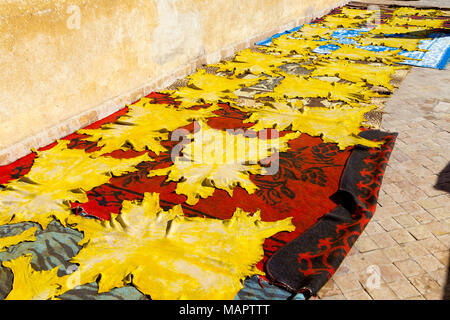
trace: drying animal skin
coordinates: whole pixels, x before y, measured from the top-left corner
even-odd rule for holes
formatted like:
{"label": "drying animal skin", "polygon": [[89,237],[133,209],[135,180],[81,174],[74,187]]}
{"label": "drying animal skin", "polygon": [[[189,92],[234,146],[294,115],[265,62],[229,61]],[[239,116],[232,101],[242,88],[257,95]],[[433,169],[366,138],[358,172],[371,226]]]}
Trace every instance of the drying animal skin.
{"label": "drying animal skin", "polygon": [[294,54],[306,56],[310,54],[312,50],[327,43],[328,42],[321,42],[313,40],[300,38],[289,38],[285,35],[280,37],[273,40],[272,45],[263,49],[268,52],[277,52],[283,55],[287,55]]}
{"label": "drying animal skin", "polygon": [[441,28],[444,24],[444,20],[430,19],[414,19],[406,17],[393,17],[392,19],[388,20],[388,22],[387,23],[393,26],[400,26],[407,25],[412,26],[423,27],[428,29]]}
{"label": "drying animal skin", "polygon": [[339,27],[348,28],[353,28],[360,27],[366,25],[369,21],[370,17],[358,18],[350,18],[341,16],[337,16],[335,15],[333,16],[329,16],[325,17],[322,23],[325,26],[332,29],[335,28],[341,28]]}
{"label": "drying animal skin", "polygon": [[395,10],[392,14],[394,16],[422,16],[433,17],[443,15],[443,13],[441,10],[429,9],[418,9],[411,7],[400,7]]}
{"label": "drying animal skin", "polygon": [[380,65],[375,65],[356,63],[339,60],[326,60],[323,62],[317,64],[310,75],[314,77],[325,76],[335,76],[348,81],[359,83],[364,81],[374,86],[382,86],[392,91],[393,87],[390,83],[392,76],[396,70],[404,67]]}
{"label": "drying animal skin", "polygon": [[176,157],[173,165],[169,167],[150,171],[148,176],[162,176],[167,175],[167,181],[178,181],[175,193],[186,195],[186,204],[195,205],[200,199],[212,196],[216,188],[224,190],[232,196],[234,187],[238,185],[251,194],[257,190],[257,186],[250,180],[249,174],[264,174],[266,169],[257,163],[269,157],[274,153],[289,150],[288,141],[299,136],[299,133],[290,133],[275,139],[261,139],[256,136],[248,136],[241,132],[235,134],[225,131],[210,128],[205,124],[200,122],[200,130],[193,134],[192,141],[182,149],[183,157]]}
{"label": "drying animal skin", "polygon": [[254,95],[257,98],[270,97],[277,101],[281,101],[285,98],[322,98],[327,99],[330,101],[341,101],[356,106],[363,102],[369,102],[372,97],[378,96],[377,94],[371,91],[362,83],[343,83],[333,82],[312,78],[307,78],[300,76],[291,75],[286,73],[281,73],[284,78],[278,86],[271,92]]}
{"label": "drying animal skin", "polygon": [[6,298],[6,300],[46,300],[52,298],[60,292],[62,287],[60,283],[66,281],[68,277],[58,277],[57,273],[59,266],[50,270],[37,271],[33,269],[31,265],[32,255],[28,254],[11,261],[4,261],[2,265],[10,269],[14,273],[13,288]]}
{"label": "drying animal skin", "polygon": [[262,77],[258,78],[244,79],[233,77],[227,77],[216,75],[208,74],[203,68],[194,74],[188,77],[190,80],[188,86],[180,88],[175,91],[165,91],[165,93],[169,93],[175,98],[183,103],[186,108],[203,104],[208,103],[214,104],[220,101],[225,102],[234,103],[234,99],[239,98],[233,92],[245,86],[251,86],[256,84],[266,78]]}
{"label": "drying animal skin", "polygon": [[232,72],[236,75],[242,75],[246,73],[251,73],[255,75],[259,75],[264,74],[272,76],[277,76],[278,67],[288,63],[299,62],[299,58],[292,58],[281,55],[267,54],[253,51],[247,48],[246,50],[239,52],[236,56],[233,61],[223,61],[222,63],[212,66],[218,67],[220,71],[228,71]]}
{"label": "drying animal skin", "polygon": [[369,111],[374,109],[374,106],[355,108],[347,106],[329,108],[313,107],[304,107],[300,102],[290,105],[285,102],[276,102],[266,106],[262,110],[252,111],[250,117],[244,122],[256,124],[250,128],[257,131],[259,130],[273,127],[281,131],[291,127],[291,130],[306,133],[312,136],[321,136],[324,142],[328,142],[337,143],[337,146],[342,150],[349,146],[353,146],[357,144],[364,145],[368,147],[379,147],[382,143],[367,140],[358,136],[361,131],[361,127],[364,121],[364,114]]}
{"label": "drying animal skin", "polygon": [[357,18],[366,18],[373,15],[375,12],[375,10],[363,9],[352,9],[347,7],[343,7],[341,11],[341,14],[347,17],[352,19]]}
{"label": "drying animal skin", "polygon": [[37,229],[37,227],[31,227],[20,234],[12,236],[5,237],[1,237],[0,240],[0,252],[4,251],[9,247],[18,244],[22,242],[30,241],[34,241],[36,240],[35,233]]}
{"label": "drying animal skin", "polygon": [[334,30],[326,27],[308,24],[303,25],[301,29],[297,31],[292,33],[290,36],[296,38],[300,37],[306,39],[318,38],[321,39],[330,39],[331,34],[335,31]]}
{"label": "drying animal skin", "polygon": [[137,170],[133,167],[144,161],[151,161],[150,157],[146,154],[131,159],[119,159],[111,157],[91,157],[83,150],[67,148],[69,141],[61,139],[56,146],[46,151],[38,151],[32,169],[20,180],[12,181],[6,185],[6,189],[0,191],[0,224],[16,223],[28,221],[35,222],[41,225],[44,230],[54,217],[61,221],[70,213],[70,202],[84,202],[88,200],[85,192],[110,180],[112,174],[119,175]]}
{"label": "drying animal skin", "polygon": [[400,37],[394,38],[376,38],[364,37],[359,40],[360,44],[365,46],[369,45],[380,46],[384,46],[403,49],[403,50],[412,51],[420,50],[418,47],[422,39],[398,38]]}
{"label": "drying animal skin", "polygon": [[363,49],[348,45],[341,45],[340,48],[330,53],[329,58],[332,59],[342,59],[359,61],[376,62],[381,62],[388,65],[391,65],[395,63],[404,61],[405,58],[397,54],[401,51],[397,50],[384,51],[376,52]]}
{"label": "drying animal skin", "polygon": [[430,30],[430,28],[426,27],[410,26],[406,27],[400,26],[396,26],[388,24],[380,24],[370,31],[369,33],[377,35],[381,34],[383,35],[390,34],[388,35],[394,34],[415,33]]}
{"label": "drying animal skin", "polygon": [[30,265],[31,257],[22,257],[2,264],[14,272],[13,288],[7,299],[52,299],[77,286],[96,281],[100,276],[98,293],[102,293],[131,284],[143,293],[151,296],[153,300],[166,299],[188,299],[192,300],[219,299],[232,299],[243,286],[243,280],[247,277],[262,273],[255,266],[263,257],[263,243],[265,239],[281,231],[293,231],[295,228],[290,218],[273,222],[262,222],[259,211],[251,214],[237,208],[232,218],[228,220],[201,218],[189,218],[184,216],[181,206],[177,206],[168,211],[162,210],[159,205],[159,194],[146,193],[142,201],[124,201],[120,215],[114,215],[110,221],[100,221],[73,215],[67,219],[67,224],[84,233],[84,239],[78,244],[83,245],[81,251],[70,261],[79,265],[78,270],[67,276],[58,278],[56,274],[57,268],[47,271],[34,271]]}
{"label": "drying animal skin", "polygon": [[149,103],[150,99],[143,97],[140,101],[130,106],[128,112],[117,120],[121,121],[117,123],[103,125],[100,129],[87,129],[79,130],[78,133],[90,135],[86,140],[95,142],[103,148],[92,155],[97,156],[101,154],[107,154],[120,149],[125,149],[124,144],[130,144],[135,151],[151,150],[157,154],[167,150],[159,143],[164,140],[168,140],[170,132],[180,127],[187,125],[193,121],[217,116],[212,112],[218,109],[217,105],[196,109],[197,110],[179,108],[164,104],[155,104]]}

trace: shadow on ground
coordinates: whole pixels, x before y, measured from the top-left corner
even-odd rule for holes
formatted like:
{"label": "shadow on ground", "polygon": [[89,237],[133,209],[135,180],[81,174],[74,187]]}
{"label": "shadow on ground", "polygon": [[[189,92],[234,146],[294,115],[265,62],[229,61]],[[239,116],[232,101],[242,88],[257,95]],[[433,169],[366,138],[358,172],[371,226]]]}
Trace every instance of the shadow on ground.
{"label": "shadow on ground", "polygon": [[[435,185],[434,186],[435,189],[445,191],[450,194],[450,161],[446,166],[439,174]],[[449,263],[447,264],[449,267],[447,271],[447,279],[446,284],[444,288],[444,292],[443,299],[446,300],[450,300],[450,257],[449,259]]]}
{"label": "shadow on ground", "polygon": [[435,189],[445,191],[448,193],[450,193],[450,161],[443,170],[439,173],[438,178],[435,185],[434,186]]}

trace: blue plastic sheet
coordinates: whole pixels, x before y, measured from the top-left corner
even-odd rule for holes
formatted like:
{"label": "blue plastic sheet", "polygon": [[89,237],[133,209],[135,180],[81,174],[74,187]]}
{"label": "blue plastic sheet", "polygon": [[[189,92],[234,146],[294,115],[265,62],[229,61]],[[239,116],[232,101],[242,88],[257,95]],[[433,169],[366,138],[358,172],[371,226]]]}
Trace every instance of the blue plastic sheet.
{"label": "blue plastic sheet", "polygon": [[331,52],[336,50],[340,48],[338,45],[330,44],[326,45],[323,45],[314,49],[313,51],[314,53],[325,54],[330,54]]}
{"label": "blue plastic sheet", "polygon": [[[440,69],[445,69],[450,57],[450,35],[443,33],[435,33],[428,36],[432,39],[425,39],[420,42],[419,48],[427,51],[413,51],[411,52],[403,50],[398,54],[411,58],[416,60],[407,60],[401,64]],[[337,28],[330,37],[338,44],[328,44],[321,46],[313,50],[314,53],[323,54],[329,54],[339,48],[339,44],[351,44],[363,49],[375,52],[394,50],[398,50],[398,48],[393,47],[369,45],[363,46],[357,44],[357,40],[353,38],[360,36],[363,33],[370,31],[370,28],[361,28],[357,29],[347,28]],[[274,35],[262,41],[256,43],[256,45],[269,46],[272,44],[272,40],[299,30],[302,28],[303,25]],[[385,35],[386,37],[399,36],[405,35]],[[324,38],[316,41],[326,41]]]}
{"label": "blue plastic sheet", "polygon": [[420,43],[419,48],[428,51],[414,51],[410,52],[406,51],[401,52],[400,55],[419,60],[405,60],[402,64],[439,69],[445,69],[446,66],[450,57],[450,35],[442,33],[430,34],[431,39],[427,40],[422,40]]}
{"label": "blue plastic sheet", "polygon": [[297,31],[300,30],[303,25],[296,27],[289,30],[283,31],[285,32],[278,33],[266,39],[255,43],[257,45],[264,46],[268,46],[272,44],[272,40],[280,37],[283,35],[292,33]]}
{"label": "blue plastic sheet", "polygon": [[367,32],[371,29],[365,28],[354,29],[344,28],[339,28],[331,35],[331,39],[332,38],[339,43],[344,44],[356,44],[357,42],[354,38],[359,36],[363,33]]}

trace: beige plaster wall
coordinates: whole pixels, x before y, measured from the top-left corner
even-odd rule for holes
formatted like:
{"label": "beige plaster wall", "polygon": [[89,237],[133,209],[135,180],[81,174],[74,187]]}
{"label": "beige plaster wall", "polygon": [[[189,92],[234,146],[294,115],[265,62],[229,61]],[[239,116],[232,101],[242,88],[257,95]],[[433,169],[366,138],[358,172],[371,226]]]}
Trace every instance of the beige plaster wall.
{"label": "beige plaster wall", "polygon": [[182,77],[192,72],[201,63],[213,63],[271,34],[308,21],[345,2],[340,0],[0,0],[0,165],[8,163],[30,152],[31,148],[41,147],[113,112],[143,95],[162,88],[178,77]]}

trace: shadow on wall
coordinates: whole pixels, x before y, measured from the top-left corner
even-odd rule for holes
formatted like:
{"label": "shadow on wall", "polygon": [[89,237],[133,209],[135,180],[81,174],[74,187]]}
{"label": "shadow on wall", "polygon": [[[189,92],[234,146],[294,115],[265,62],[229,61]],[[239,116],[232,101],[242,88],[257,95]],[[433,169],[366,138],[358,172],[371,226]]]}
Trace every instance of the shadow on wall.
{"label": "shadow on wall", "polygon": [[[450,161],[443,170],[439,173],[437,181],[435,185],[434,186],[435,189],[445,191],[450,194]],[[450,259],[449,257],[449,261],[447,265],[449,267],[447,271],[447,279],[446,284],[444,288],[443,297],[444,300],[450,300]]]}

